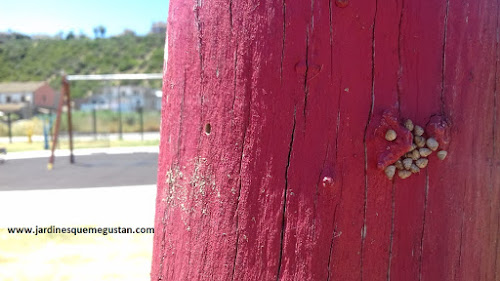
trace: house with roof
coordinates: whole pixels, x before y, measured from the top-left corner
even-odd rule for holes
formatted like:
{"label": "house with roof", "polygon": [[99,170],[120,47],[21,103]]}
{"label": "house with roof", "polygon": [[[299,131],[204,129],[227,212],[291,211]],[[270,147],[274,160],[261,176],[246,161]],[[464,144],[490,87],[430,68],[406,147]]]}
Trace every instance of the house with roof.
{"label": "house with roof", "polygon": [[10,82],[0,83],[0,112],[14,113],[18,114],[21,118],[29,118],[36,113],[44,110],[52,110],[56,109],[58,96],[55,90],[46,82],[42,81],[43,82]]}
{"label": "house with roof", "polygon": [[103,87],[94,94],[86,99],[75,101],[77,109],[84,111],[90,111],[94,109],[99,110],[107,110],[114,111],[131,112],[136,111],[139,107],[146,111],[161,110],[161,90],[158,96],[158,91],[147,87],[127,85],[125,86],[113,86]]}

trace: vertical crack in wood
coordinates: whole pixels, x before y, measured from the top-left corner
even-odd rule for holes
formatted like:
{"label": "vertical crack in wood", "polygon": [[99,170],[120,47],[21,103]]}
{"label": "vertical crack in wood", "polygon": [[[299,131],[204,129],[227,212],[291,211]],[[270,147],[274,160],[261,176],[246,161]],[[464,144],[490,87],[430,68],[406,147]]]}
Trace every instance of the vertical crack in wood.
{"label": "vertical crack in wood", "polygon": [[500,251],[499,245],[500,235],[500,213],[498,217],[497,229],[496,244],[495,250],[496,248],[495,261],[495,276],[494,280],[498,280],[498,273],[499,269],[498,264],[499,266],[498,259],[498,254]]}
{"label": "vertical crack in wood", "polygon": [[367,120],[364,130],[363,142],[364,148],[364,168],[365,188],[364,193],[363,216],[363,226],[361,230],[361,237],[360,260],[360,273],[361,281],[363,281],[363,266],[364,250],[367,227],[366,224],[367,209],[368,195],[368,160],[367,145],[366,141],[368,130],[372,117],[374,107],[375,99],[374,89],[375,87],[375,35],[377,12],[378,4],[378,0],[375,0],[375,8],[373,20],[372,31],[372,54],[371,77],[372,82],[371,89],[371,102]]}
{"label": "vertical crack in wood", "polygon": [[405,5],[405,4],[404,0],[402,0],[401,3],[402,7],[401,8],[398,26],[398,58],[399,66],[397,80],[397,93],[398,111],[400,117],[401,115],[401,79],[403,74],[402,61],[401,49],[402,35],[402,25],[403,13]]}
{"label": "vertical crack in wood", "polygon": [[307,124],[307,115],[306,115],[308,99],[309,90],[308,87],[309,65],[309,37],[311,32],[311,35],[314,29],[314,0],[311,0],[311,13],[310,24],[307,29],[306,34],[306,48],[305,61],[306,67],[304,81],[304,103],[303,114],[305,122],[303,123]]}
{"label": "vertical crack in wood", "polygon": [[[331,258],[333,254],[333,253],[335,238],[341,236],[341,231],[338,235],[337,233],[336,220],[337,211],[338,207],[342,201],[343,191],[343,184],[344,174],[342,169],[342,172],[340,176],[340,193],[339,198],[336,205],[335,206],[332,224],[333,226],[333,230],[330,248],[328,261],[327,270],[328,275],[327,276],[327,281],[331,280]],[[338,162],[337,157],[336,155],[336,162]]]}
{"label": "vertical crack in wood", "polygon": [[230,24],[230,28],[232,32],[233,29],[233,0],[229,0],[229,10]]}
{"label": "vertical crack in wood", "polygon": [[[463,240],[463,230],[465,222],[465,201],[467,192],[467,187],[468,185],[466,180],[464,190],[462,198],[462,213],[460,229],[459,251],[458,262],[458,268],[461,268],[462,260]],[[456,270],[454,278],[457,280],[459,279],[459,272],[457,271]]]}
{"label": "vertical crack in wood", "polygon": [[442,59],[441,88],[440,98],[441,102],[441,115],[444,116],[445,99],[444,98],[445,82],[445,78],[446,56],[446,50],[447,32],[448,24],[449,4],[449,0],[447,0],[446,3],[446,10],[444,20],[443,42],[442,51]]}
{"label": "vertical crack in wood", "polygon": [[204,68],[203,67],[202,45],[202,25],[199,16],[199,11],[201,7],[201,3],[200,0],[195,0],[196,4],[195,5],[195,23],[197,28],[198,44],[198,51],[200,63],[201,70],[200,75],[202,74]]}
{"label": "vertical crack in wood", "polygon": [[[236,206],[235,212],[236,220],[235,227],[236,239],[235,244],[235,248],[232,271],[231,280],[234,280],[235,269],[236,267],[237,258],[239,243],[239,213],[238,215],[240,199],[242,185],[241,180],[241,169],[243,157],[244,149],[244,145],[242,145],[240,160],[239,175],[240,175],[238,191]],[[245,137],[246,133],[245,131],[243,138],[243,144]]]}
{"label": "vertical crack in wood", "polygon": [[282,258],[283,252],[283,246],[285,233],[286,223],[286,215],[285,217],[286,211],[287,196],[288,184],[288,174],[289,170],[292,151],[295,131],[296,125],[296,108],[294,108],[293,121],[292,131],[290,140],[286,166],[285,173],[285,186],[283,194],[283,201],[282,222],[281,231],[280,246],[280,250],[278,263],[277,276],[277,280],[279,280],[281,271]]}
{"label": "vertical crack in wood", "polygon": [[333,25],[332,20],[333,22],[332,9],[332,0],[329,0],[329,23],[330,49],[331,60],[330,63],[330,76],[332,79],[333,73]]}
{"label": "vertical crack in wood", "polygon": [[336,130],[335,149],[335,156],[337,162],[338,154],[338,144],[340,128],[341,112],[341,99],[342,91],[341,87],[342,83],[342,79],[340,79],[339,88],[338,101],[337,99],[338,105],[337,111]]}
{"label": "vertical crack in wood", "polygon": [[[327,281],[330,280],[331,272],[330,266],[332,253],[333,253],[334,238],[336,237],[336,229],[335,225],[336,221],[336,214],[338,205],[342,202],[343,184],[343,173],[342,171],[340,182],[340,194],[339,199],[335,207],[333,219],[333,223],[334,229],[332,234],[332,238],[330,248],[328,263],[327,270],[328,268],[328,274]],[[335,160],[336,166],[338,163],[338,143],[340,127],[340,120],[341,116],[340,101],[341,89],[340,85],[339,87],[338,108],[336,126],[335,152]]]}
{"label": "vertical crack in wood", "polygon": [[239,173],[239,185],[237,199],[235,214],[236,216],[236,221],[235,230],[236,234],[235,251],[233,264],[232,275],[231,280],[234,280],[234,276],[236,265],[237,257],[239,242],[239,213],[238,215],[241,192],[242,185],[241,174],[242,163],[244,155],[244,146],[247,132],[248,128],[249,125],[247,123],[243,136],[241,152],[239,170],[238,175]]}
{"label": "vertical crack in wood", "polygon": [[167,216],[167,208],[166,206],[163,213],[163,217],[162,221],[163,227],[162,229],[163,233],[161,241],[161,248],[160,246],[161,252],[161,256],[159,268],[158,277],[157,281],[163,280],[163,273],[164,261],[166,254],[165,248],[166,234],[166,225],[165,221]]}
{"label": "vertical crack in wood", "polygon": [[331,259],[333,252],[334,241],[336,236],[336,233],[337,229],[335,225],[336,219],[337,209],[339,204],[338,202],[335,206],[334,210],[333,221],[333,232],[331,241],[330,246],[328,259],[327,270],[327,281],[330,281],[331,277]]}
{"label": "vertical crack in wood", "polygon": [[[499,25],[500,1],[497,1],[496,35],[495,48],[495,54],[496,58],[495,67],[495,71],[493,105],[493,119],[492,142],[493,140],[492,151],[493,149],[492,158],[493,160],[490,166],[490,190],[494,191],[493,190],[494,180],[493,175],[495,175],[494,170],[496,166],[496,137],[497,115],[497,95],[498,87],[497,89],[498,77],[498,67],[499,57],[498,48],[500,37],[499,29]],[[495,242],[495,251],[494,266],[495,264],[494,280],[499,280],[498,271],[498,256],[500,249],[499,250],[500,230],[500,208],[496,207],[498,208],[497,217],[498,221]]]}
{"label": "vertical crack in wood", "polygon": [[[331,265],[333,253],[335,239],[337,234],[336,221],[337,210],[339,205],[342,200],[343,181],[341,181],[340,190],[340,194],[339,199],[334,209],[333,219],[332,223],[333,229],[329,252],[327,268],[327,281],[330,281],[332,272]],[[332,0],[328,0],[329,14],[329,30],[330,52],[330,78],[333,78],[333,21]],[[335,166],[338,162],[338,145],[340,125],[341,112],[341,108],[340,106],[342,90],[341,89],[342,82],[340,81],[338,88],[339,88],[337,110],[336,130],[335,143]]]}
{"label": "vertical crack in wood", "polygon": [[308,97],[308,86],[307,82],[308,80],[309,60],[309,28],[307,29],[306,38],[306,47],[305,62],[306,66],[304,78],[304,102],[303,115],[306,120],[307,101]]}
{"label": "vertical crack in wood", "polygon": [[[241,192],[242,184],[241,176],[243,157],[244,159],[244,152],[245,142],[248,130],[250,126],[250,117],[251,119],[250,113],[252,102],[251,104],[252,99],[251,94],[247,98],[246,109],[246,113],[244,126],[242,140],[240,155],[239,170],[238,168],[239,182],[237,200],[235,212],[236,220],[235,228],[236,238],[235,245],[235,249],[231,279],[234,280],[235,268],[236,268],[237,256],[239,244],[239,213],[238,215]],[[235,75],[234,86],[236,92],[236,77]],[[237,59],[235,59],[235,74],[236,72],[236,67]],[[249,90],[248,93],[252,93]]]}
{"label": "vertical crack in wood", "polygon": [[[204,71],[203,52],[202,47],[203,49],[203,37],[202,24],[200,20],[199,13],[199,11],[201,7],[201,0],[194,0],[196,1],[195,16],[195,22],[197,29],[198,35],[197,33],[198,39],[198,50],[200,65],[200,124],[203,123],[203,111],[204,97],[203,93],[204,79]],[[202,125],[201,127],[200,125],[200,136],[203,129]]]}
{"label": "vertical crack in wood", "polygon": [[388,262],[387,277],[387,281],[391,281],[391,270],[392,260],[393,242],[394,238],[395,222],[395,184],[396,183],[392,182],[391,204],[391,227],[390,236],[389,253]]}
{"label": "vertical crack in wood", "polygon": [[422,229],[420,239],[419,260],[418,259],[419,268],[418,266],[419,274],[419,281],[422,280],[422,270],[423,258],[424,242],[426,219],[428,201],[429,185],[429,176],[427,168],[425,171],[426,180],[425,185],[425,193],[423,211]]}
{"label": "vertical crack in wood", "polygon": [[283,0],[282,4],[283,8],[282,7],[283,17],[283,27],[282,46],[281,54],[280,71],[280,83],[282,83],[283,75],[283,64],[285,48],[286,34],[286,2],[287,1]]}

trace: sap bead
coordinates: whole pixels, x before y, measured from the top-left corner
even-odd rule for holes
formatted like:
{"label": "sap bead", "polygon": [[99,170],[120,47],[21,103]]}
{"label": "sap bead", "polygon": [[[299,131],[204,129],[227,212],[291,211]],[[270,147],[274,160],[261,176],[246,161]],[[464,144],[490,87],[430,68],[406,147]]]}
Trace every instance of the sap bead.
{"label": "sap bead", "polygon": [[391,180],[392,180],[394,176],[396,171],[396,167],[394,165],[390,165],[385,168],[385,173],[387,177]]}
{"label": "sap bead", "polygon": [[410,171],[413,173],[419,173],[420,171],[419,167],[414,164],[412,164],[410,168]]}
{"label": "sap bead", "polygon": [[403,164],[401,160],[397,160],[394,164],[397,169],[399,170],[403,170],[404,168]]}
{"label": "sap bead", "polygon": [[410,158],[407,158],[402,161],[403,163],[403,167],[407,170],[409,170],[413,162],[414,161]]}
{"label": "sap bead", "polygon": [[401,170],[398,172],[398,176],[402,179],[405,179],[411,176],[413,174],[409,171],[405,170]]}
{"label": "sap bead", "polygon": [[424,129],[421,127],[417,125],[415,125],[414,128],[414,134],[417,136],[422,136],[424,133]]}
{"label": "sap bead", "polygon": [[427,139],[426,143],[428,148],[429,148],[433,151],[437,150],[438,146],[439,148],[439,144],[434,138],[430,138],[428,139]]}
{"label": "sap bead", "polygon": [[387,131],[385,135],[385,139],[389,141],[394,141],[396,139],[397,135],[395,131],[391,129],[387,130]]}
{"label": "sap bead", "polygon": [[414,127],[414,125],[412,121],[413,120],[407,119],[404,124],[405,128],[409,130],[409,131],[413,131]]}
{"label": "sap bead", "polygon": [[417,167],[421,168],[421,169],[426,167],[428,163],[428,159],[424,158],[419,158],[421,159],[418,159],[415,163]]}
{"label": "sap bead", "polygon": [[429,156],[432,152],[430,149],[426,148],[420,148],[419,151],[421,157],[425,157]]}
{"label": "sap bead", "polygon": [[441,160],[444,160],[445,159],[447,155],[447,151],[443,150],[442,150],[437,153],[437,157]]}
{"label": "sap bead", "polygon": [[424,137],[420,136],[415,136],[414,138],[414,142],[416,145],[416,146],[420,148],[425,146],[426,141]]}

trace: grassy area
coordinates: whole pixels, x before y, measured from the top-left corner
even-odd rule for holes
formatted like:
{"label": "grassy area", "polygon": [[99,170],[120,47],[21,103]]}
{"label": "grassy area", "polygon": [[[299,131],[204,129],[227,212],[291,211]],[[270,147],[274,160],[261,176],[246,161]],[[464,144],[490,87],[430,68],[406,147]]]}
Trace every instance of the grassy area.
{"label": "grassy area", "polygon": [[[12,127],[12,132],[13,136],[26,136],[30,133],[36,135],[43,135],[44,119],[48,117],[40,115],[27,120],[21,120],[13,122]],[[98,133],[117,133],[119,130],[119,113],[106,110],[98,110],[96,116],[96,128]],[[93,133],[93,117],[92,112],[74,111],[72,114],[72,119],[73,131],[76,133]],[[140,132],[140,117],[138,113],[134,112],[122,112],[122,130],[124,133],[131,132]],[[161,115],[159,111],[149,111],[143,113],[143,129],[147,132],[160,131]],[[0,121],[0,137],[4,137],[8,136],[8,127],[6,123]],[[61,125],[60,130],[63,132],[67,131],[67,117],[65,113],[61,116]]]}
{"label": "grassy area", "polygon": [[[0,81],[36,81],[49,80],[52,86],[58,89],[60,85],[60,78],[59,73],[63,69],[70,74],[134,73],[161,73],[163,65],[165,38],[165,34],[150,34],[143,36],[130,35],[116,36],[109,38],[91,39],[86,37],[74,38],[70,40],[63,40],[52,38],[33,40],[28,38],[7,40],[0,45]],[[73,98],[82,97],[89,91],[102,87],[94,81],[80,81],[72,85],[72,94]],[[154,88],[161,88],[161,80],[153,81],[133,81],[137,84],[148,85]]]}
{"label": "grassy area", "polygon": [[1,266],[0,273],[0,280],[7,281],[22,281],[35,280],[39,281],[60,280],[74,281],[87,280],[101,280],[105,281],[116,280],[149,280],[150,267],[152,254],[153,234],[116,234],[103,236],[98,234],[84,234],[76,236],[72,234],[47,234],[38,236],[26,234],[9,234],[6,229],[0,229],[0,262]]}
{"label": "grassy area", "polygon": [[[99,140],[95,141],[74,141],[74,149],[87,148],[96,148],[119,147],[149,146],[159,146],[159,140],[147,140],[143,141],[137,140],[121,140],[123,141],[115,140]],[[25,142],[17,142],[19,143],[5,144],[0,144],[0,147],[5,147],[7,150],[7,152],[15,152],[28,151],[43,150],[44,143],[40,142],[35,142],[31,143]],[[68,149],[69,145],[67,141],[62,141],[57,149]]]}

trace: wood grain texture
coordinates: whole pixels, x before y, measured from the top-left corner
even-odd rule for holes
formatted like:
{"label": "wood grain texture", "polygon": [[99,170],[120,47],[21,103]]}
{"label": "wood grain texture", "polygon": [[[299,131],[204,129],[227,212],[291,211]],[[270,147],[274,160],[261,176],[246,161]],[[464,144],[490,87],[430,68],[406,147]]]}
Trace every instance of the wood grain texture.
{"label": "wood grain texture", "polygon": [[[460,1],[317,1],[171,0],[168,21],[168,54],[163,83],[163,102],[153,258],[151,280],[500,280],[500,167],[498,91],[500,87],[498,68],[499,4],[496,0]],[[406,180],[388,180],[377,164],[386,147],[379,137],[383,121],[388,115],[402,122],[407,118],[436,134],[449,156],[442,162],[434,154],[429,157],[429,166]],[[446,124],[440,132],[436,121]]]}

